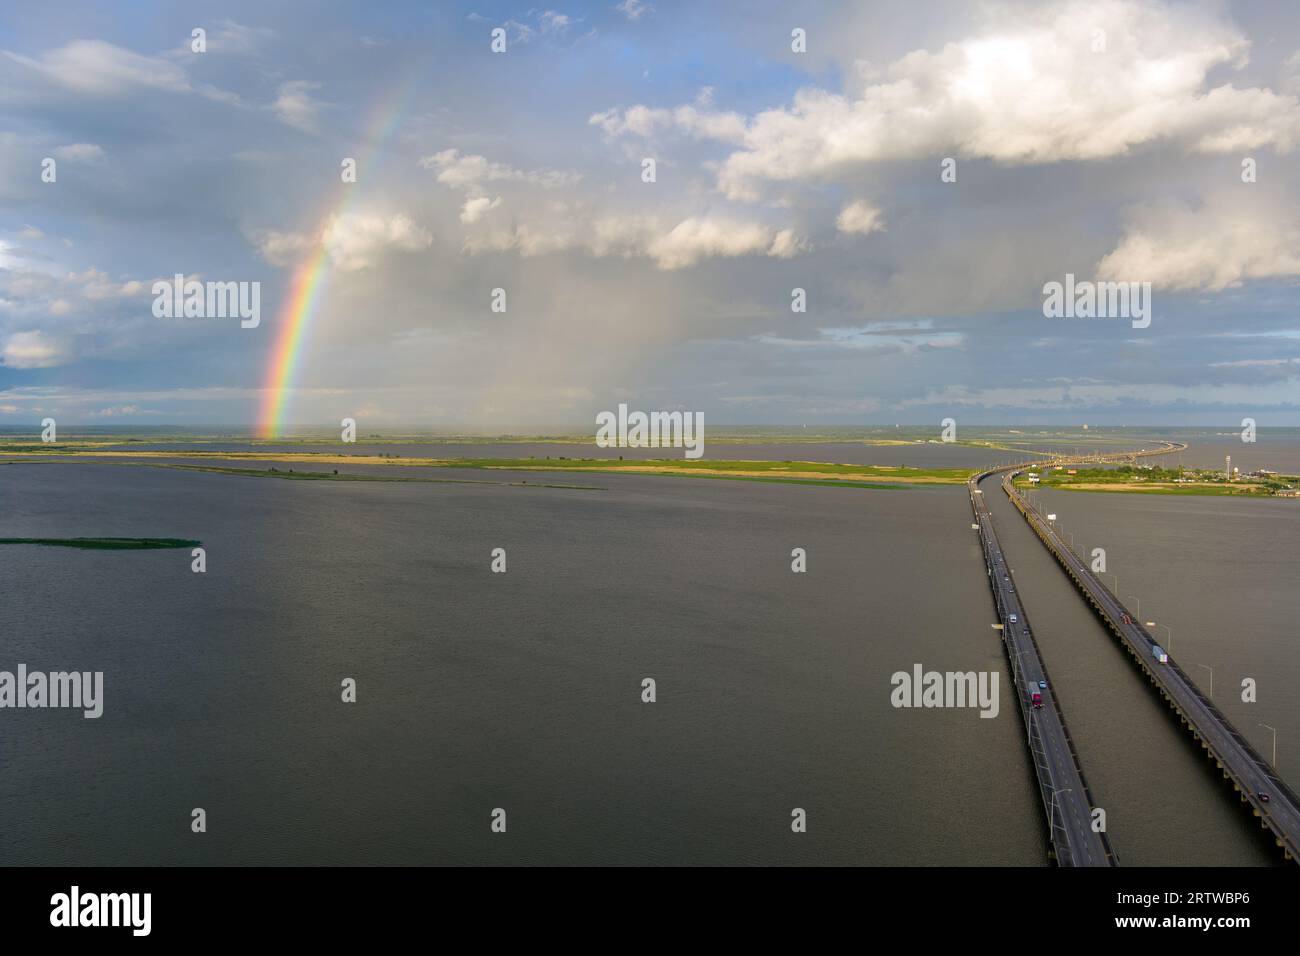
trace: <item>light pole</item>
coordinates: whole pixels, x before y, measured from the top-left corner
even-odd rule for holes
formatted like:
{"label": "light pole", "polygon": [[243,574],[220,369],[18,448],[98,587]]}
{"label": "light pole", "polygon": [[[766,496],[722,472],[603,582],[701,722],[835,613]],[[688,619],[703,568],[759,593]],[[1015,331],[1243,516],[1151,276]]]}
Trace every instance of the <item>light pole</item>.
{"label": "light pole", "polygon": [[1056,795],[1062,792],[1072,792],[1072,788],[1060,788],[1053,791],[1049,807],[1049,842],[1054,832],[1054,811]]}
{"label": "light pole", "polygon": [[1172,652],[1172,629],[1167,625],[1159,624],[1153,621],[1150,621],[1145,623],[1149,627],[1159,626],[1164,628],[1168,635],[1168,650]]}
{"label": "light pole", "polygon": [[1135,617],[1140,618],[1140,599],[1136,596],[1129,596],[1135,603]]}
{"label": "light pole", "polygon": [[1277,733],[1276,728],[1266,724],[1260,723],[1260,726],[1272,731],[1273,735],[1272,759],[1271,763],[1276,768],[1276,749]]}
{"label": "light pole", "polygon": [[1207,665],[1199,664],[1197,666],[1207,670],[1210,674],[1209,696],[1212,701],[1213,698],[1213,668]]}

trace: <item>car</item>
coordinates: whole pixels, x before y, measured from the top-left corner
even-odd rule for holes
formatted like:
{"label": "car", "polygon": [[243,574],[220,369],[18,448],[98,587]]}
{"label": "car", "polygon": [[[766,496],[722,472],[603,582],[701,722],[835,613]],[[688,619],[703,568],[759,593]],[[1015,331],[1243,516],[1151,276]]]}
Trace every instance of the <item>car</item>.
{"label": "car", "polygon": [[1009,618],[1010,623],[1018,623],[1018,618],[1016,614],[1011,614]]}
{"label": "car", "polygon": [[1258,792],[1257,796],[1261,803],[1268,803],[1270,800],[1270,795],[1264,792]]}
{"label": "car", "polygon": [[1047,683],[1045,679],[1039,679],[1038,685],[1040,689],[1047,689]]}

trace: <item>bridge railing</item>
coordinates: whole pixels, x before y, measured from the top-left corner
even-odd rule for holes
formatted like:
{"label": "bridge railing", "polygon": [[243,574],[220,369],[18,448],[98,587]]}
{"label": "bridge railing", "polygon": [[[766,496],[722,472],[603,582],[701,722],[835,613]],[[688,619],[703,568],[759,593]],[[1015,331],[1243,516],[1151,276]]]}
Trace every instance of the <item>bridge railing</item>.
{"label": "bridge railing", "polygon": [[[1030,524],[1035,533],[1081,589],[1092,598],[1098,612],[1120,639],[1132,649],[1138,666],[1170,694],[1165,677],[1148,661],[1150,647],[1157,642],[1139,621],[1073,551],[1069,552],[1074,564],[1065,557],[1066,547],[1037,511],[1025,502],[1012,483],[1014,476],[1014,472],[1003,477],[1003,488],[1013,503]],[[1201,690],[1195,681],[1170,657],[1168,664],[1161,665],[1179,676],[1183,688],[1202,705],[1219,728],[1237,744],[1245,758],[1269,781],[1276,794],[1300,812],[1300,799],[1210,699]],[[1184,719],[1192,726],[1203,745],[1244,793],[1250,793],[1250,788],[1233,766],[1233,760],[1208,739],[1189,714],[1183,713]],[[1269,816],[1264,820],[1295,857],[1297,851],[1293,836],[1283,832]],[[1103,594],[1131,623],[1115,620],[1098,599]],[[1126,631],[1125,627],[1132,627],[1147,642],[1145,648],[1135,643]],[[1254,804],[1254,794],[1249,795]]]}

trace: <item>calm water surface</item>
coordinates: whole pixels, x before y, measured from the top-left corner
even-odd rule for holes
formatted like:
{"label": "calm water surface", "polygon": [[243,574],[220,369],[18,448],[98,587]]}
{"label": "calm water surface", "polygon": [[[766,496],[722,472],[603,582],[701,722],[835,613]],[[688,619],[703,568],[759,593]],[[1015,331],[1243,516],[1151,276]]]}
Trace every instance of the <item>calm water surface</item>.
{"label": "calm water surface", "polygon": [[[0,536],[146,535],[201,538],[209,571],[191,574],[188,551],[108,552],[0,545],[2,668],[104,670],[105,716],[94,721],[68,711],[0,711],[0,861],[8,863],[687,863],[1042,864],[1042,828],[976,544],[963,489],[861,490],[599,475],[604,492],[485,486],[292,482],[97,464],[0,465]],[[893,710],[888,676],[917,662],[942,670],[999,670],[1002,716],[985,721],[972,710]],[[807,548],[809,573],[791,574],[790,549]],[[489,573],[491,548],[507,548],[508,573]],[[508,834],[488,832],[494,807],[508,810]],[[207,810],[208,833],[189,832],[191,808]],[[808,810],[808,833],[789,832],[793,807]],[[357,679],[358,703],[340,703],[340,680]],[[658,703],[640,702],[641,678],[658,681]]]}

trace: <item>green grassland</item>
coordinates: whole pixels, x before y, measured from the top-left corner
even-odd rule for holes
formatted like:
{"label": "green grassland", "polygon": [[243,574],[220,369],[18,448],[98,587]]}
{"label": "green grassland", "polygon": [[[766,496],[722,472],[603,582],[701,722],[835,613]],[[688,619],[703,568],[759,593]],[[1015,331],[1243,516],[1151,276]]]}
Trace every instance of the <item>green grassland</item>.
{"label": "green grassland", "polygon": [[1086,492],[1152,494],[1195,496],[1274,497],[1300,486],[1300,479],[1293,476],[1275,476],[1264,478],[1243,477],[1230,482],[1214,471],[1156,467],[1147,469],[1125,465],[1112,468],[1079,468],[1073,476],[1060,469],[1052,469],[1043,474],[1037,484],[1030,484],[1023,473],[1014,481],[1018,488],[1043,487]]}

